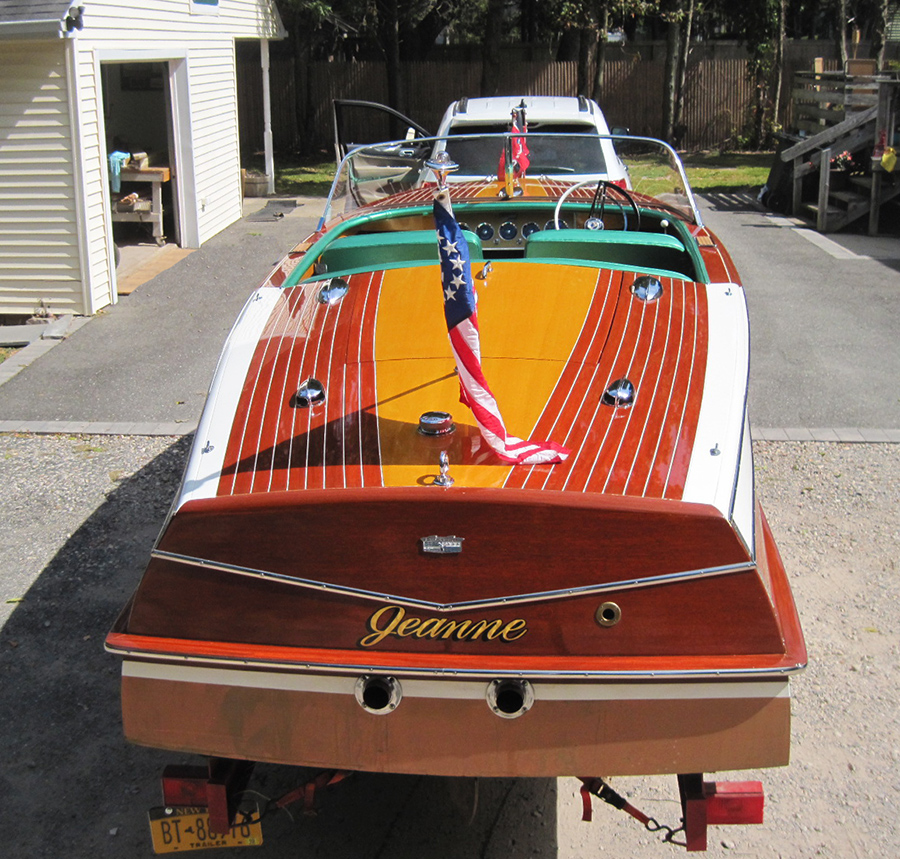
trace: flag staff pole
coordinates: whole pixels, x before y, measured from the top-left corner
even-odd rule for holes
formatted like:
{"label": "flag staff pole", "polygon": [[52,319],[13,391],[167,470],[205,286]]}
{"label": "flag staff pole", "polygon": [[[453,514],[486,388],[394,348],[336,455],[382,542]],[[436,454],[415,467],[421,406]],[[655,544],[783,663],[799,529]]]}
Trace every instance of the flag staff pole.
{"label": "flag staff pole", "polygon": [[504,142],[505,151],[504,178],[505,185],[504,190],[507,199],[522,193],[521,189],[516,187],[515,178],[515,164],[513,160],[513,150],[512,135],[507,135]]}
{"label": "flag staff pole", "polygon": [[444,191],[448,191],[448,178],[449,174],[458,170],[459,166],[456,162],[455,163],[445,149],[434,155],[425,162],[425,166],[433,171],[436,176],[438,194]]}
{"label": "flag staff pole", "polygon": [[[453,212],[447,178],[457,167],[445,150],[426,161],[426,166],[437,175],[437,187],[433,205],[445,318],[460,389],[460,402],[471,410],[483,440],[503,462],[516,465],[551,464],[563,462],[569,454],[568,450],[553,441],[524,440],[508,434],[497,403],[484,375],[481,360],[480,334],[477,319],[477,300],[471,269],[471,260],[467,240]],[[449,466],[445,452],[441,453],[441,476],[435,479],[435,485],[450,487],[452,480],[447,473]]]}

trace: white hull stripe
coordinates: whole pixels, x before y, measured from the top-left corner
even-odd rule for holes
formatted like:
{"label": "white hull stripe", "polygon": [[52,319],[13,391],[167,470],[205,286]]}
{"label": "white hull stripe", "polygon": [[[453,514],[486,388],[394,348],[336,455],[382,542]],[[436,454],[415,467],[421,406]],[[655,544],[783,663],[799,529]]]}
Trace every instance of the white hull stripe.
{"label": "white hull stripe", "polygon": [[[559,701],[770,699],[790,697],[789,683],[785,678],[771,681],[603,683],[593,682],[552,683],[536,681],[532,685],[536,700]],[[246,670],[135,661],[125,659],[122,668],[123,677],[170,682],[183,682],[234,687],[278,690],[283,691],[354,695],[356,676],[343,676]],[[400,678],[404,697],[484,700],[487,688],[487,681]],[[367,673],[364,669],[360,669],[360,675]]]}
{"label": "white hull stripe", "polygon": [[244,382],[248,372],[260,337],[272,313],[277,307],[282,294],[280,289],[269,287],[258,290],[248,301],[229,335],[217,366],[196,435],[186,470],[178,507],[192,499],[213,497],[218,487],[231,428],[236,412]]}

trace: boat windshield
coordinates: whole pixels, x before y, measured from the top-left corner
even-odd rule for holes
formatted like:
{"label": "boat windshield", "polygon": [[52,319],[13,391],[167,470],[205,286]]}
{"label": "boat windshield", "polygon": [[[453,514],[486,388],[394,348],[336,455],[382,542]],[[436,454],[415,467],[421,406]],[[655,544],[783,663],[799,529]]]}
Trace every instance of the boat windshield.
{"label": "boat windshield", "polygon": [[524,136],[504,133],[466,132],[443,137],[415,138],[360,146],[350,151],[339,164],[321,223],[365,206],[406,206],[429,201],[430,195],[420,193],[434,187],[438,179],[425,163],[444,151],[459,168],[448,175],[452,197],[501,197],[505,190],[501,156],[508,151],[516,153],[524,140],[529,164],[524,176],[515,178],[517,199],[557,199],[575,184],[604,180],[630,190],[642,206],[664,210],[695,224],[702,223],[680,159],[668,144],[651,138],[613,135],[602,136],[571,131],[529,131]]}

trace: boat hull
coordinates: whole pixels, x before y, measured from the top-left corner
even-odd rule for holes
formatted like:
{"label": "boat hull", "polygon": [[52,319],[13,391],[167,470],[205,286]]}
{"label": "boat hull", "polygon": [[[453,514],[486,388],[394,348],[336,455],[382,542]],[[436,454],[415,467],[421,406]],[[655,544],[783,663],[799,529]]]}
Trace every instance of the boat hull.
{"label": "boat hull", "polygon": [[[455,776],[512,777],[555,777],[601,771],[605,776],[723,771],[787,765],[790,745],[790,675],[805,664],[806,653],[787,579],[767,522],[759,512],[757,560],[768,582],[784,636],[785,653],[780,657],[683,657],[586,660],[564,659],[456,659],[434,655],[322,650],[288,647],[263,649],[225,643],[211,644],[130,635],[124,622],[133,606],[129,606],[108,641],[111,648],[123,654],[122,708],[125,734],[132,742],[157,748],[274,763],[356,770]],[[529,679],[534,703],[517,718],[500,718],[488,705],[488,689],[493,677]],[[396,707],[380,716],[363,709],[356,695],[360,676],[395,676],[403,693]]]}
{"label": "boat hull", "polygon": [[605,776],[719,771],[777,766],[789,763],[790,705],[787,680],[720,683],[534,684],[535,705],[518,719],[499,719],[485,703],[486,682],[402,680],[403,697],[396,710],[381,718],[362,710],[354,696],[355,678],[336,675],[317,676],[126,662],[123,671],[123,712],[126,737],[138,744],[233,758],[317,767],[452,776],[515,777],[552,777],[602,772]]}

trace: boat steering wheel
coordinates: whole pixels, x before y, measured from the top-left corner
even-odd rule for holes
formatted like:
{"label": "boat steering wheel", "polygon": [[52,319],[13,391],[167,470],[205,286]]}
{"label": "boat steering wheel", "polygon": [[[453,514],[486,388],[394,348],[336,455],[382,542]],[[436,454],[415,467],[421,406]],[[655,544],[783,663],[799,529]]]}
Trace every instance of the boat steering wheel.
{"label": "boat steering wheel", "polygon": [[[636,230],[640,231],[640,211],[633,197],[629,191],[614,183],[606,180],[588,179],[569,187],[561,196],[556,206],[553,221],[559,230],[561,208],[573,192],[596,183],[597,187],[594,194],[586,223],[594,222],[596,226],[586,226],[587,229],[604,229],[603,216],[607,195],[617,197],[629,205],[635,216]],[[623,230],[628,231],[628,218],[624,208],[620,203],[624,224]],[[594,217],[599,204],[599,218]]]}

